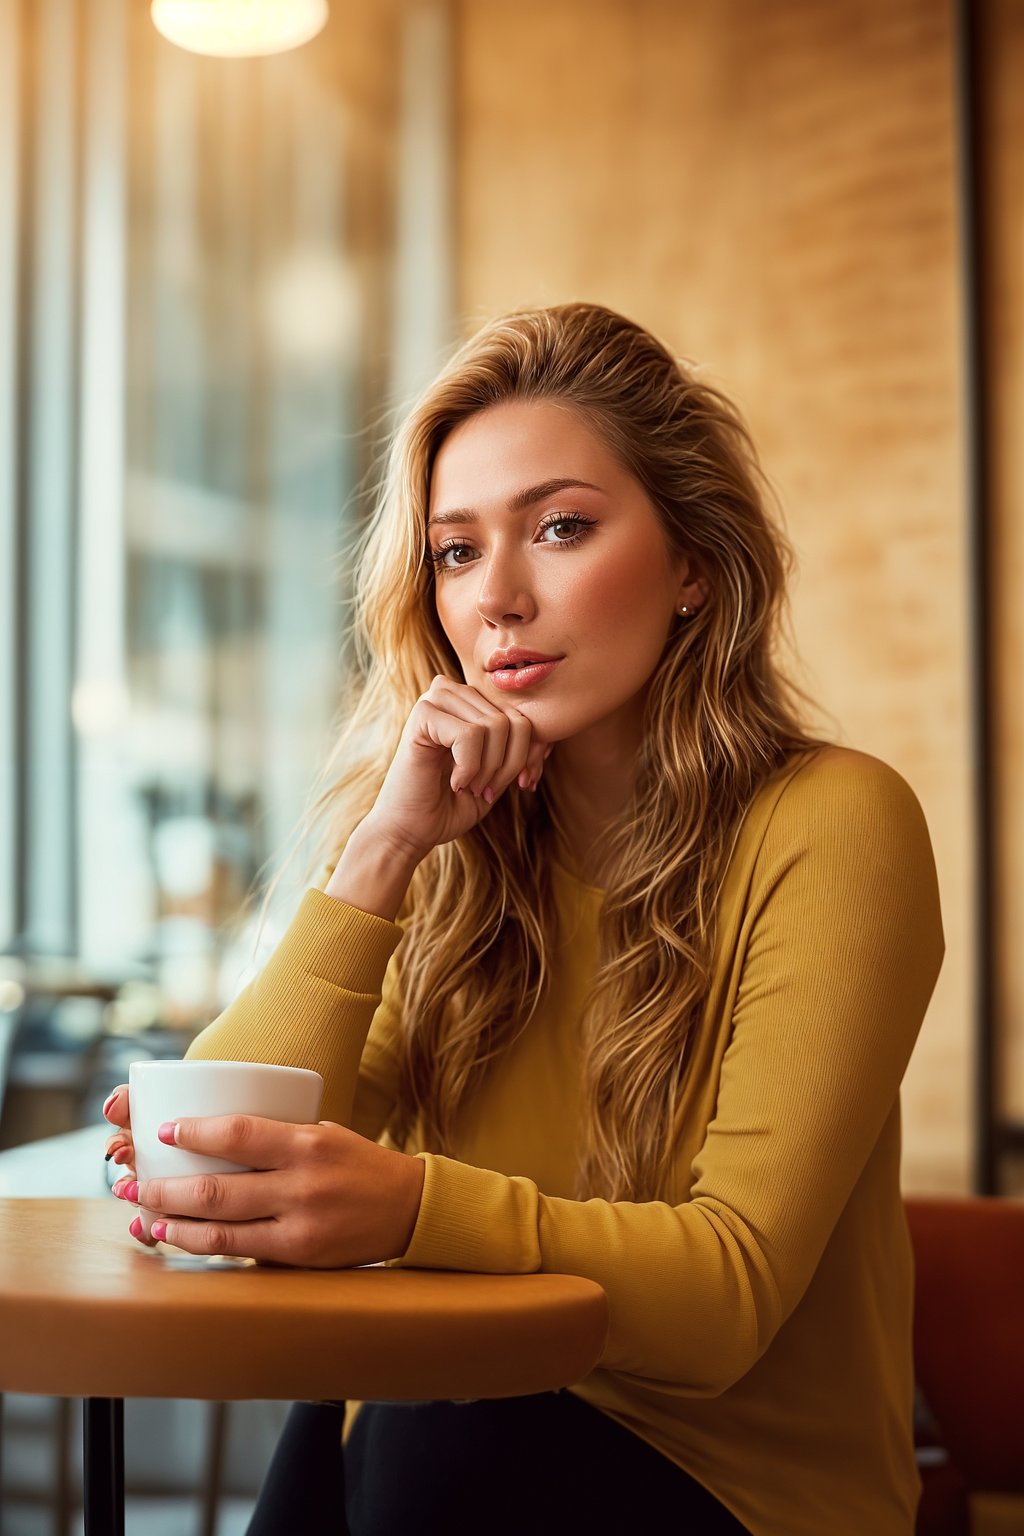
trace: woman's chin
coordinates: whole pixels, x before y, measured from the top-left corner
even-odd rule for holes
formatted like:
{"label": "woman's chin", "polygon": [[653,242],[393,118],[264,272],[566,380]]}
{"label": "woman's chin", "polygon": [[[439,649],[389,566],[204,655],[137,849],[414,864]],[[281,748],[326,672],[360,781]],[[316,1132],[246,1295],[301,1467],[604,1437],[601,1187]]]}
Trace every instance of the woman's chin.
{"label": "woman's chin", "polygon": [[514,699],[514,707],[531,722],[537,734],[545,743],[556,743],[573,733],[573,727],[567,718],[565,709],[554,703],[537,698],[524,697]]}
{"label": "woman's chin", "polygon": [[[579,723],[570,718],[564,702],[550,697],[545,698],[538,687],[537,693],[527,688],[520,691],[501,690],[500,701],[510,706],[530,721],[538,735],[547,743],[557,743],[574,734],[579,728]],[[478,689],[488,700],[494,701],[498,690],[484,682]]]}

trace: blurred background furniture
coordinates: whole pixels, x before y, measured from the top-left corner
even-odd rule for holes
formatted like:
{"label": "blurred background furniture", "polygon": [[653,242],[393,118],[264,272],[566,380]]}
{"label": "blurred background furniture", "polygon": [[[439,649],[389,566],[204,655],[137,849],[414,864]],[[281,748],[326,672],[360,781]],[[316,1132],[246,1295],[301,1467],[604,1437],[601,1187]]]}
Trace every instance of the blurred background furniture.
{"label": "blurred background furniture", "polygon": [[949,1462],[922,1466],[924,1493],[918,1524],[918,1536],[965,1536],[969,1529],[966,1495],[1024,1495],[1024,1204],[995,1198],[915,1199],[905,1201],[916,1265],[915,1356],[916,1374],[949,1455]]}

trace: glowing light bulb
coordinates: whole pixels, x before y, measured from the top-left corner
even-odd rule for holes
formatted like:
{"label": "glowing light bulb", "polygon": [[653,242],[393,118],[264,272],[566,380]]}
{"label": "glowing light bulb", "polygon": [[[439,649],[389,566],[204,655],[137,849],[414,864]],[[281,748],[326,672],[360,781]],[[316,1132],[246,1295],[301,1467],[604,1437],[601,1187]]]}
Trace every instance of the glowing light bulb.
{"label": "glowing light bulb", "polygon": [[305,44],[320,32],[328,19],[328,0],[152,0],[151,16],[156,29],[169,41],[191,52],[226,57],[254,57],[285,51]]}

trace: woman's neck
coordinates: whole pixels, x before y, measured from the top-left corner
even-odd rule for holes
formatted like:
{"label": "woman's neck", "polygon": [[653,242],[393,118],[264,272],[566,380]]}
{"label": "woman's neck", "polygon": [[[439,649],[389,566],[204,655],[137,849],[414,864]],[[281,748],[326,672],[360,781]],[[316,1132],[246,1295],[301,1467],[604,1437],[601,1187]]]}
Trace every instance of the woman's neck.
{"label": "woman's neck", "polygon": [[619,819],[632,794],[637,768],[637,745],[618,739],[594,740],[592,732],[557,744],[545,770],[544,781],[555,832],[555,856],[584,882],[604,889],[610,873],[606,853],[610,832]]}

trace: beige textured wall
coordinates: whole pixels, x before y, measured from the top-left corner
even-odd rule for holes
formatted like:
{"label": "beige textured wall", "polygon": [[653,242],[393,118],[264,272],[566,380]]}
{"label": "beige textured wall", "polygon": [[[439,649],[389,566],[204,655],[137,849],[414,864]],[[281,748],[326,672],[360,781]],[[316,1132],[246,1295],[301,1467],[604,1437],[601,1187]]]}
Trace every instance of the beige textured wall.
{"label": "beige textured wall", "polygon": [[886,759],[908,778],[924,805],[933,837],[943,896],[948,956],[904,1090],[906,1188],[964,1189],[969,1177],[971,951],[967,629],[949,8],[924,0],[717,0],[714,5],[678,0],[456,0],[459,311],[465,327],[516,304],[585,298],[610,304],[646,324],[730,391],[745,410],[785,509],[800,561],[793,620],[810,687],[837,721],[843,741]]}

